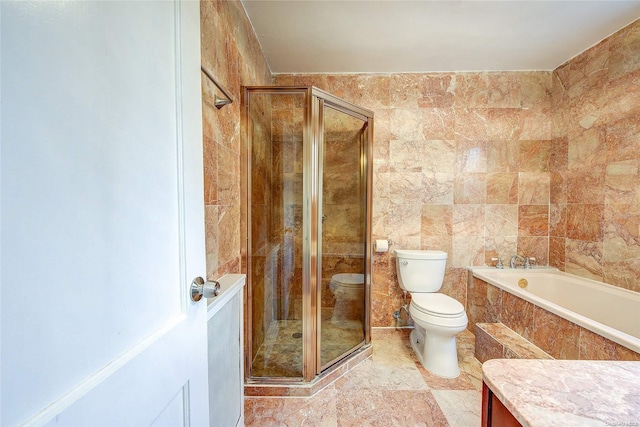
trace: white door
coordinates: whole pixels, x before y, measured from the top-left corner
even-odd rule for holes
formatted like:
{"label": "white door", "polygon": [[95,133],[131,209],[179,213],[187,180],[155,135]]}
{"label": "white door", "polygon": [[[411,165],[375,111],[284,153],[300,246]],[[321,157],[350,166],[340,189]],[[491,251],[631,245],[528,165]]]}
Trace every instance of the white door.
{"label": "white door", "polygon": [[29,425],[96,426],[207,425],[206,302],[192,303],[187,294],[192,278],[205,274],[200,85],[199,2],[65,1],[1,1],[1,401],[0,426]]}

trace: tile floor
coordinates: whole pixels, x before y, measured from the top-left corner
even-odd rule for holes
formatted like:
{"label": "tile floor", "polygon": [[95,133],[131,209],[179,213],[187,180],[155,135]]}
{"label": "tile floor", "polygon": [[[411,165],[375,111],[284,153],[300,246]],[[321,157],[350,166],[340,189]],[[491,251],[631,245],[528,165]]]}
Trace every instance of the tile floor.
{"label": "tile floor", "polygon": [[311,398],[245,397],[245,425],[265,427],[278,426],[348,426],[352,427],[369,426],[400,427],[431,426],[474,427],[480,425],[481,405],[481,365],[474,357],[474,337],[468,330],[461,333],[457,338],[458,354],[462,374],[454,380],[442,379],[426,371],[412,353],[408,336],[410,330],[374,329],[372,333],[373,355]]}

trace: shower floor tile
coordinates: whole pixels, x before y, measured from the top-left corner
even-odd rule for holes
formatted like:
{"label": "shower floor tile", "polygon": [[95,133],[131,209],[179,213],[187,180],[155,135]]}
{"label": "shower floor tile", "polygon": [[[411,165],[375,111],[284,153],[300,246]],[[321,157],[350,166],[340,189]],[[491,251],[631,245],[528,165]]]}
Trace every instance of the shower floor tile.
{"label": "shower floor tile", "polygon": [[333,383],[310,398],[284,397],[245,397],[245,425],[265,427],[278,426],[404,426],[411,427],[421,425],[432,426],[471,427],[480,425],[481,393],[481,365],[474,356],[474,336],[467,330],[458,335],[457,343],[461,374],[458,378],[452,380],[438,377],[425,370],[412,352],[409,341],[409,330],[372,329],[373,356],[346,373]]}
{"label": "shower floor tile", "polygon": [[[302,320],[278,320],[271,322],[264,340],[253,360],[253,377],[302,377]],[[358,321],[337,321],[329,319],[321,321],[321,359],[323,363],[327,363],[337,358],[364,340],[362,323]]]}

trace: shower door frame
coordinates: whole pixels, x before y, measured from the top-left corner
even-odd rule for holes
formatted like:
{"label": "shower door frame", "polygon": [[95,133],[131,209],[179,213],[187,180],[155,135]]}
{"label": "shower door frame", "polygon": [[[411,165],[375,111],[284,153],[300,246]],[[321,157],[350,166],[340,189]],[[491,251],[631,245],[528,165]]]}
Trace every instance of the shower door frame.
{"label": "shower door frame", "polygon": [[[324,371],[371,341],[371,318],[372,229],[373,145],[373,112],[345,101],[313,86],[243,86],[241,132],[243,136],[241,146],[241,193],[243,201],[241,205],[241,270],[247,276],[245,320],[245,381],[267,384],[310,382]],[[251,329],[252,319],[252,274],[249,253],[252,246],[251,213],[252,200],[250,187],[252,180],[252,138],[249,113],[249,93],[276,94],[305,94],[305,104],[303,135],[303,226],[302,285],[302,328],[303,336],[302,359],[302,377],[252,377],[252,364],[253,358]],[[318,226],[322,185],[317,181],[322,179],[321,153],[324,127],[322,121],[324,103],[339,111],[366,122],[366,140],[361,165],[366,175],[365,238],[364,246],[365,264],[363,342],[325,366],[321,366],[320,355],[320,323],[321,261],[318,256],[322,228]]]}

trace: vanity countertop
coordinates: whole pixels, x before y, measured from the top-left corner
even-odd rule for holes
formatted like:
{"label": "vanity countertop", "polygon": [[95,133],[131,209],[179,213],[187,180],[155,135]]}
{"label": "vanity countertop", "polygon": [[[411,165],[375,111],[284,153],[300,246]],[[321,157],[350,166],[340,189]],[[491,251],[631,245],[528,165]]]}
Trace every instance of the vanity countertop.
{"label": "vanity countertop", "polygon": [[493,359],[483,363],[483,379],[486,384],[517,420],[525,427],[570,426],[640,426],[640,362],[612,361]]}

